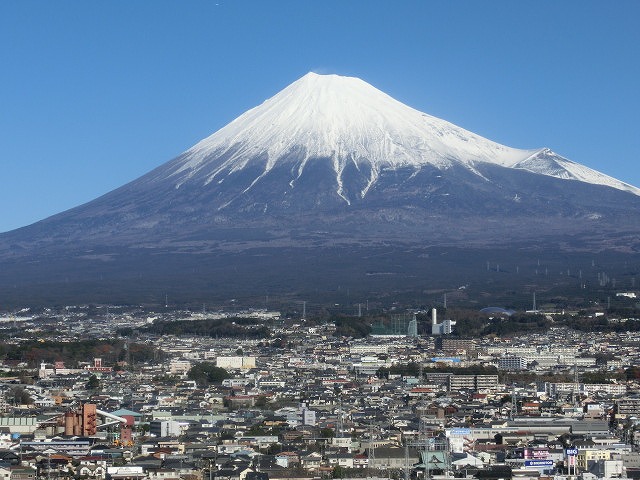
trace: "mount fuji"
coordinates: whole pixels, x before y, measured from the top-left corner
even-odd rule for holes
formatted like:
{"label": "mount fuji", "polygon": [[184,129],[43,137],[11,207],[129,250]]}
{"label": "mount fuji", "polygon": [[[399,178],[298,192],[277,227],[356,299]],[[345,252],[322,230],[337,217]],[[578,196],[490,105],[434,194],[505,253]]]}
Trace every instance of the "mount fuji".
{"label": "mount fuji", "polygon": [[[488,248],[549,249],[559,251],[604,251],[635,252],[640,246],[640,189],[565,158],[546,148],[526,150],[504,146],[403,104],[358,78],[309,73],[175,158],[134,181],[88,203],[20,229],[0,234],[0,285],[20,279],[25,284],[61,281],[132,277],[132,271],[145,278],[194,278],[193,272],[230,276],[230,270],[236,272],[238,285],[257,291],[292,288],[280,274],[287,259],[319,256],[342,259],[330,262],[334,277],[351,268],[358,259],[367,258],[372,249],[444,247],[484,249]],[[403,262],[414,262],[409,254]]]}

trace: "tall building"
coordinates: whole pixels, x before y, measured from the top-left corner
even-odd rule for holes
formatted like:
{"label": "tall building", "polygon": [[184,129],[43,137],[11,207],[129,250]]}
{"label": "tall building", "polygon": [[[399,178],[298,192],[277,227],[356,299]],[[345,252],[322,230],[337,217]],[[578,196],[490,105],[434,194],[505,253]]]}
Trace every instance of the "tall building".
{"label": "tall building", "polygon": [[451,375],[449,378],[449,391],[457,391],[463,388],[476,391],[485,390],[493,390],[497,389],[498,383],[498,375]]}
{"label": "tall building", "polygon": [[409,322],[407,335],[410,337],[414,337],[414,338],[418,336],[417,325],[417,320],[416,315],[414,315],[412,320]]}
{"label": "tall building", "polygon": [[476,347],[475,340],[471,339],[452,338],[448,338],[440,336],[435,340],[435,345],[436,349],[445,352],[457,352],[463,350],[468,353],[475,350]]}
{"label": "tall building", "polygon": [[524,357],[518,356],[505,356],[498,359],[498,368],[502,370],[525,370],[527,367],[527,361]]}

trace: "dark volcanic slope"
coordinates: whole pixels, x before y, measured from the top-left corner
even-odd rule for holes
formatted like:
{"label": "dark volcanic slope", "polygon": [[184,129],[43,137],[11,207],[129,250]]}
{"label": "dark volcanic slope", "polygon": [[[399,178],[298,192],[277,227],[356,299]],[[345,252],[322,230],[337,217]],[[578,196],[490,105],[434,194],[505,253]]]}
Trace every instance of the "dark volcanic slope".
{"label": "dark volcanic slope", "polygon": [[[235,250],[266,242],[279,246],[303,246],[305,239],[367,244],[374,244],[400,238],[410,242],[433,242],[468,245],[505,244],[534,235],[539,239],[555,238],[565,233],[599,237],[598,232],[640,232],[640,197],[614,188],[561,179],[488,165],[480,171],[490,182],[461,168],[450,168],[444,173],[430,166],[417,171],[406,169],[383,173],[364,199],[357,199],[348,206],[331,188],[332,173],[322,169],[324,163],[319,160],[316,168],[310,168],[298,181],[304,187],[287,191],[282,187],[281,174],[277,169],[256,188],[240,197],[235,195],[245,187],[245,178],[228,178],[224,184],[197,188],[191,185],[176,190],[171,184],[153,185],[141,179],[87,204],[18,230],[1,235],[0,254],[6,256],[89,250],[99,247],[175,250],[191,244],[208,249],[236,243]],[[606,239],[606,246],[628,247],[628,240],[615,237]],[[243,246],[237,240],[254,241]],[[318,232],[328,232],[329,238]]]}

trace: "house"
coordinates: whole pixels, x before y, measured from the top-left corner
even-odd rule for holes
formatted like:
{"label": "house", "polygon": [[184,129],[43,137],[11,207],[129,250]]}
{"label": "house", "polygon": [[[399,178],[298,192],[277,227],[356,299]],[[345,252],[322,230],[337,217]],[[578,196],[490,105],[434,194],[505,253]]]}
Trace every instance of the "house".
{"label": "house", "polygon": [[146,476],[146,475],[141,466],[133,466],[129,465],[127,466],[107,467],[107,475],[113,480],[143,480]]}
{"label": "house", "polygon": [[77,470],[77,476],[93,479],[102,479],[106,478],[106,467],[103,465],[87,463],[79,466]]}
{"label": "house", "polygon": [[147,476],[149,480],[180,480],[180,475],[174,469],[162,468],[157,469],[148,469]]}
{"label": "house", "polygon": [[255,471],[247,467],[243,467],[241,468],[227,468],[212,472],[214,474],[211,476],[217,480],[245,480],[248,474]]}
{"label": "house", "polygon": [[322,459],[322,455],[316,452],[311,453],[300,457],[300,462],[302,467],[307,470],[314,471],[319,469],[321,465]]}
{"label": "house", "polygon": [[36,470],[32,468],[28,467],[10,467],[11,474],[10,477],[11,480],[35,480],[36,476]]}
{"label": "house", "polygon": [[327,459],[330,465],[336,467],[334,466],[339,466],[345,468],[354,468],[354,462],[353,455],[348,453],[334,453],[327,455]]}
{"label": "house", "polygon": [[[403,469],[405,465],[405,449],[401,447],[383,447],[375,449],[375,458],[369,459],[369,467],[375,469],[381,469],[385,470],[390,469]],[[409,454],[409,461],[411,465],[416,464],[419,460],[418,452],[414,449],[410,449]]]}
{"label": "house", "polygon": [[286,452],[282,452],[276,455],[275,456],[275,460],[277,465],[287,468],[300,464],[300,458],[297,453],[288,451]]}
{"label": "house", "polygon": [[366,455],[362,454],[355,454],[353,458],[353,467],[356,468],[367,468],[368,464],[368,458]]}

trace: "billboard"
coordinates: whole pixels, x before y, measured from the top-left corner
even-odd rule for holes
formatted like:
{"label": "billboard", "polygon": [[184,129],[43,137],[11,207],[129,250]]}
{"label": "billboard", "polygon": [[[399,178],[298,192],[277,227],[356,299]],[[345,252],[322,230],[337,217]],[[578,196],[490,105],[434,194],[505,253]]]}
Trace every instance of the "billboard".
{"label": "billboard", "polygon": [[524,465],[525,467],[544,468],[549,468],[553,467],[554,463],[553,460],[525,460]]}

